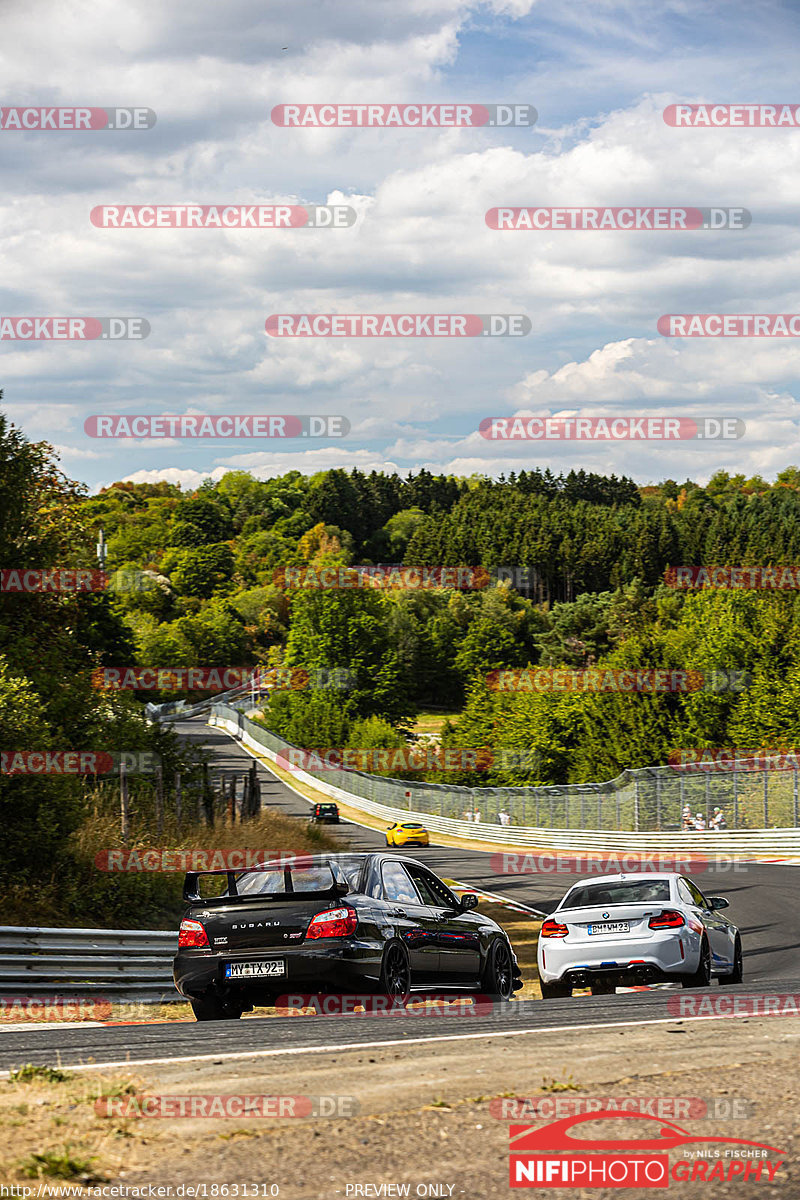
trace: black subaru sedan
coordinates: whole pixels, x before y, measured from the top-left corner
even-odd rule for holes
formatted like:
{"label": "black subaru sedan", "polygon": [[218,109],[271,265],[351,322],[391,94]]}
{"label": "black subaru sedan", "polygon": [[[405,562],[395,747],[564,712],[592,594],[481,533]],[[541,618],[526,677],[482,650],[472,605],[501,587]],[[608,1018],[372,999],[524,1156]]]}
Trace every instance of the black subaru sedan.
{"label": "black subaru sedan", "polygon": [[255,1007],[273,1005],[277,997],[288,992],[348,994],[373,992],[399,998],[414,992],[448,991],[473,992],[507,1000],[523,985],[516,958],[504,929],[475,909],[479,898],[470,892],[458,898],[428,867],[409,858],[383,853],[306,856],[295,860],[269,862],[248,870],[188,873],[183,894],[188,906],[181,924],[174,973],[176,987],[190,1001],[197,1020],[235,1019]]}

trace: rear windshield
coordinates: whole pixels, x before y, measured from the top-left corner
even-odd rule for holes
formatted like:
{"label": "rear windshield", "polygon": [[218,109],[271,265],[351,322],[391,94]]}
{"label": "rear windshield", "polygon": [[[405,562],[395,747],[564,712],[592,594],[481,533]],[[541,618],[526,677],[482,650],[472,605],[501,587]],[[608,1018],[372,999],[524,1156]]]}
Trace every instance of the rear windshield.
{"label": "rear windshield", "polygon": [[670,900],[670,880],[662,879],[654,880],[633,880],[608,883],[592,883],[576,887],[561,903],[559,909],[573,909],[590,906],[600,906],[637,903],[666,902]]}
{"label": "rear windshield", "polygon": [[418,830],[423,829],[423,825],[407,823],[403,825],[403,829],[410,830]]}
{"label": "rear windshield", "polygon": [[301,866],[288,865],[261,871],[247,871],[236,878],[237,895],[268,894],[282,895],[294,892],[310,893],[331,891],[337,877],[346,880],[352,890],[356,889],[363,865],[362,858],[343,855],[334,857],[335,869],[326,862]]}
{"label": "rear windshield", "polygon": [[334,878],[330,867],[326,865],[298,869],[286,868],[248,872],[238,877],[236,883],[238,895],[267,894],[284,894],[294,892],[319,892],[330,891],[333,886]]}
{"label": "rear windshield", "polygon": [[317,806],[317,812],[337,812],[337,807],[333,804],[322,804]]}

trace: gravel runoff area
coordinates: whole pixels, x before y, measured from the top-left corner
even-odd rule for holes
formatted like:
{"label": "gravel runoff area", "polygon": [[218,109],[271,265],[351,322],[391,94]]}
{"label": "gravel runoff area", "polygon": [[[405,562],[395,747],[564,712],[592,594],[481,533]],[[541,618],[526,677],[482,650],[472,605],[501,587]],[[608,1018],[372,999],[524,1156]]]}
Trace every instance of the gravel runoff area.
{"label": "gravel runoff area", "polygon": [[[129,1189],[115,1195],[147,1195],[148,1184],[163,1187],[162,1197],[191,1197],[190,1187],[205,1185],[196,1196],[247,1196],[279,1195],[285,1200],[345,1200],[351,1196],[440,1196],[478,1200],[515,1194],[542,1195],[545,1188],[509,1191],[509,1116],[496,1115],[502,1098],[536,1097],[555,1106],[548,1118],[517,1116],[517,1122],[543,1125],[560,1116],[564,1105],[592,1097],[662,1099],[659,1115],[698,1137],[741,1138],[776,1146],[786,1153],[771,1183],[766,1178],[669,1182],[670,1197],[795,1198],[800,1195],[800,1025],[790,1017],[759,1017],[546,1032],[503,1038],[402,1045],[205,1063],[174,1064],[103,1076],[88,1071],[52,1083],[41,1078],[0,1084],[0,1182],[38,1187],[36,1176],[55,1187],[71,1174],[77,1193],[89,1177]],[[295,1118],[201,1117],[140,1119],[119,1115],[134,1096],[252,1095],[325,1097],[336,1115]],[[735,1161],[714,1141],[671,1150],[671,1165],[688,1158],[680,1171],[691,1174],[698,1151],[710,1157],[696,1165],[703,1175]],[[552,1194],[570,1198],[654,1197],[659,1190],[566,1187]],[[630,1120],[586,1128],[595,1137],[632,1137]],[[715,1105],[716,1116],[686,1116],[689,1098]],[[117,1116],[98,1116],[94,1104],[98,1093],[113,1096]],[[397,1039],[420,1035],[399,1027]],[[220,1025],[220,1052],[224,1051],[224,1025]]]}

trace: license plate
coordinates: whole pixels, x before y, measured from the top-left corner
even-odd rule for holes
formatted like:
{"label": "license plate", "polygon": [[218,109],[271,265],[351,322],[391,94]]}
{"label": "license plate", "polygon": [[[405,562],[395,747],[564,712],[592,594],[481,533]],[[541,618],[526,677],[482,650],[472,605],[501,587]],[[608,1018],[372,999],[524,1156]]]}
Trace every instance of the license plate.
{"label": "license plate", "polygon": [[628,921],[620,921],[618,922],[611,922],[594,924],[588,926],[588,935],[610,934],[623,933],[629,932],[630,926]]}
{"label": "license plate", "polygon": [[286,974],[285,960],[274,959],[263,961],[252,961],[237,963],[227,963],[225,969],[225,978],[232,979],[271,976],[282,976]]}

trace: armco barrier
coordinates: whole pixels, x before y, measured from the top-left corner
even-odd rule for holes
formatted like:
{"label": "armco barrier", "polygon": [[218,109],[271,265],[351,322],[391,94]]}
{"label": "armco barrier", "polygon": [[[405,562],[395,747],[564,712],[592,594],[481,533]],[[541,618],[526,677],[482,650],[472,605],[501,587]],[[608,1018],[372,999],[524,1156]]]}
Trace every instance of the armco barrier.
{"label": "armco barrier", "polygon": [[177,946],[177,932],[0,926],[0,995],[20,995],[97,996],[109,1000],[154,1003],[182,1000],[172,979],[172,962]]}
{"label": "armco barrier", "polygon": [[[618,828],[607,830],[587,824],[561,827],[466,821],[443,813],[446,804],[485,812],[490,805],[512,812],[516,798],[524,805],[548,799],[554,788],[498,788],[472,789],[385,778],[347,769],[318,772],[292,771],[292,776],[333,799],[388,822],[419,816],[431,831],[499,845],[618,854],[643,852],[720,854],[744,858],[780,858],[800,856],[800,829],[753,828],[721,831],[642,830]],[[290,745],[237,711],[215,703],[208,723],[225,729],[251,751],[273,762]],[[614,798],[613,789],[618,780],[610,783],[558,789],[578,793],[581,788],[602,788]],[[651,775],[657,771],[670,772],[670,768],[654,768],[649,771],[627,772],[622,776]],[[631,798],[636,808],[639,782],[634,778]],[[386,804],[386,799],[402,800],[406,803]],[[707,775],[702,784],[708,788]],[[588,804],[583,811],[589,816]]]}

